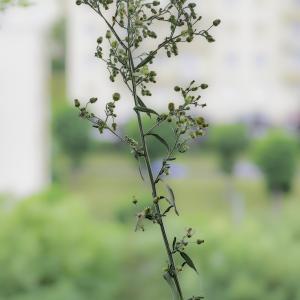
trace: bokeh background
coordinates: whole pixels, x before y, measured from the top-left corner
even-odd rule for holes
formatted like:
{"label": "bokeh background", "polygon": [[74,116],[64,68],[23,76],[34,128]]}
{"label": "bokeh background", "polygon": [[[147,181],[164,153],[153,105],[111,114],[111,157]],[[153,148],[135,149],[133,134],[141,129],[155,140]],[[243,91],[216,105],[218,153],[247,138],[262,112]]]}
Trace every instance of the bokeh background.
{"label": "bokeh background", "polygon": [[[139,178],[136,163],[127,149],[109,136],[101,137],[79,118],[72,104],[74,97],[86,101],[95,95],[104,101],[115,91],[124,91],[120,83],[112,85],[107,78],[105,66],[94,57],[97,37],[106,31],[104,25],[87,7],[76,6],[73,0],[34,0],[29,7],[6,7],[0,14],[0,300],[7,300],[162,299],[170,299],[168,287],[159,275],[166,264],[162,242],[157,228],[147,224],[145,233],[134,231],[137,209],[131,204],[134,195],[143,206],[151,201],[149,189]],[[200,40],[182,49],[180,58],[168,60],[161,54],[155,67],[159,70],[159,84],[149,102],[160,112],[174,96],[173,85],[187,83],[194,78],[211,86],[202,96],[209,106],[202,112],[210,124],[207,136],[192,146],[189,154],[180,156],[171,170],[170,182],[175,190],[182,217],[171,216],[167,222],[170,237],[183,235],[187,227],[194,228],[198,237],[206,241],[203,246],[188,249],[199,270],[199,276],[187,269],[181,276],[186,295],[200,294],[211,300],[300,300],[300,186],[300,0],[202,0],[197,2],[203,16],[203,29],[216,18],[222,19],[222,25],[213,31],[217,41],[213,45]],[[120,132],[136,135],[130,98],[120,101]],[[161,152],[159,144],[152,143],[153,169],[158,167]],[[101,102],[94,110],[101,113]]]}

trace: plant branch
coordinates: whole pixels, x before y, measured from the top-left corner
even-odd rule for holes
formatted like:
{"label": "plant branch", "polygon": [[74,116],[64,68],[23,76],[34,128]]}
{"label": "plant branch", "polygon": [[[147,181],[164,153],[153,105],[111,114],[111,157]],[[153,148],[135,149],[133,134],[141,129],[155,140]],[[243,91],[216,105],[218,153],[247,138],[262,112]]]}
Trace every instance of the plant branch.
{"label": "plant branch", "polygon": [[[157,202],[155,205],[158,220],[157,220],[160,227],[165,246],[169,261],[170,266],[172,271],[171,275],[174,281],[177,290],[181,300],[183,300],[182,290],[179,282],[171,249],[170,245],[165,228],[162,218],[159,204]],[[146,143],[144,130],[140,112],[138,111],[134,111],[136,112],[142,145],[144,152],[144,158],[146,163],[147,169],[148,174],[151,185],[152,193],[152,197],[155,198],[157,197],[157,193],[156,186],[152,170],[151,165],[148,148]],[[136,69],[134,63],[132,55],[130,45],[127,50],[128,51],[130,70],[130,75],[132,82],[132,91],[134,99],[135,106],[138,106],[138,99],[136,87],[136,82],[134,73]],[[128,46],[130,44],[130,37],[131,25],[130,18],[128,15]]]}

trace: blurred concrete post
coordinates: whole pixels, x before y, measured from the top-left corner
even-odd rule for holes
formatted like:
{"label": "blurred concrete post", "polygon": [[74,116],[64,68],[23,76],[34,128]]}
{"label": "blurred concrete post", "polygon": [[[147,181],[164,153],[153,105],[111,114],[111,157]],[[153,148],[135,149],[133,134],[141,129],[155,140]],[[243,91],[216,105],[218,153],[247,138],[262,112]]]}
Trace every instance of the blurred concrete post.
{"label": "blurred concrete post", "polygon": [[48,56],[47,37],[47,31],[54,15],[53,6],[53,1],[41,0],[35,1],[34,5],[28,8],[11,8],[0,14],[0,146],[0,193],[9,194],[19,197],[23,197],[39,191],[49,183],[49,86],[48,88],[50,65]]}

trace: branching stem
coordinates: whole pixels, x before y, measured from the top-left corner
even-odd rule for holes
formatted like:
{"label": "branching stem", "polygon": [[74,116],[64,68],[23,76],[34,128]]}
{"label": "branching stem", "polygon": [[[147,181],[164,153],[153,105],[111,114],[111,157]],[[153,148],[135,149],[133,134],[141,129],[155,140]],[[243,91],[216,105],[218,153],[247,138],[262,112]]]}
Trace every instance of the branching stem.
{"label": "branching stem", "polygon": [[[158,221],[166,250],[168,257],[169,263],[172,273],[171,275],[174,281],[177,290],[181,300],[183,300],[183,296],[174,261],[172,252],[165,228],[164,223],[161,216],[161,211],[158,202],[155,206],[157,214]],[[144,157],[151,186],[153,199],[157,197],[157,192],[156,185],[151,166],[151,163],[147,145],[145,138],[145,133],[144,131],[142,119],[139,111],[136,111],[137,118],[140,135],[141,140],[144,154]],[[130,76],[132,80],[132,93],[134,98],[135,106],[138,106],[138,98],[137,91],[136,87],[137,87],[136,81],[134,73],[135,68],[131,50],[130,46],[128,46],[128,53],[130,69]],[[130,16],[128,19],[128,36],[130,36],[131,25]],[[129,40],[130,43],[130,37]]]}

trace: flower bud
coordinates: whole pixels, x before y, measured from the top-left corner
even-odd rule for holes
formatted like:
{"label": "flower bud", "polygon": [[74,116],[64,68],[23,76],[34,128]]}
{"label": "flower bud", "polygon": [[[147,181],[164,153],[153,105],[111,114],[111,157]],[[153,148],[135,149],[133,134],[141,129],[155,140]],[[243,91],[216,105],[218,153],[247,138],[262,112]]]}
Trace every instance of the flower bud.
{"label": "flower bud", "polygon": [[199,125],[203,125],[205,123],[205,119],[203,117],[199,117],[196,119],[196,123]]}
{"label": "flower bud", "polygon": [[97,39],[97,43],[100,44],[103,42],[103,37],[102,36]]}
{"label": "flower bud", "polygon": [[174,89],[177,93],[178,92],[181,90],[179,86],[175,86]]}
{"label": "flower bud", "polygon": [[220,19],[217,19],[213,21],[213,25],[216,26],[220,25],[221,21]]}
{"label": "flower bud", "polygon": [[201,89],[207,89],[208,87],[208,85],[206,84],[201,84]]}
{"label": "flower bud", "polygon": [[107,30],[106,34],[106,38],[109,39],[110,39],[112,35],[111,36],[111,31]]}
{"label": "flower bud", "polygon": [[74,101],[75,107],[79,108],[80,107],[80,103],[78,99],[75,99]]}
{"label": "flower bud", "polygon": [[92,98],[90,98],[89,102],[92,104],[96,102],[97,102],[98,98],[94,97]]}
{"label": "flower bud", "polygon": [[82,1],[81,0],[77,0],[76,3],[76,5],[81,5],[82,3]]}
{"label": "flower bud", "polygon": [[135,205],[139,202],[138,201],[134,196],[133,199],[132,203]]}
{"label": "flower bud", "polygon": [[204,240],[201,240],[199,239],[195,242],[199,245],[200,245],[204,243]]}
{"label": "flower bud", "polygon": [[114,40],[114,42],[113,40],[111,44],[112,48],[117,48],[118,44],[118,42]]}
{"label": "flower bud", "polygon": [[175,110],[175,106],[173,102],[171,102],[170,104],[169,102],[168,108],[170,112],[174,111]]}
{"label": "flower bud", "polygon": [[113,100],[115,101],[119,101],[121,97],[119,93],[114,93],[113,96]]}

